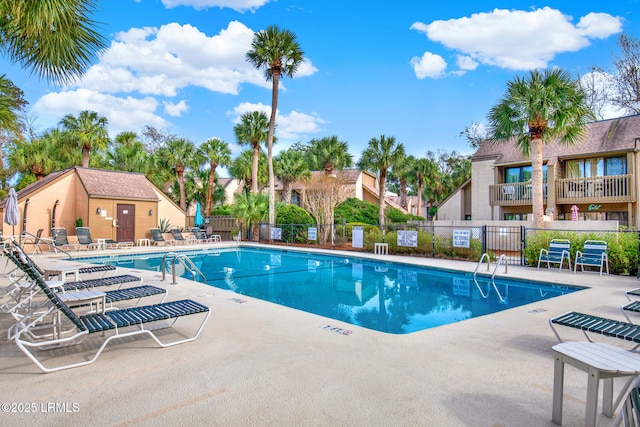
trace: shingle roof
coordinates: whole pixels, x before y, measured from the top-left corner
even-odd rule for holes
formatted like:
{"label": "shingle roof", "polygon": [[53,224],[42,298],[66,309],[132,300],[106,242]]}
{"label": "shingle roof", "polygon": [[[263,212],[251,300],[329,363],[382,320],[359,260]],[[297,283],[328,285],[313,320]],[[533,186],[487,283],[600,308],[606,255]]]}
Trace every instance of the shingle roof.
{"label": "shingle roof", "polygon": [[[62,170],[53,172],[39,180],[18,191],[18,198],[20,199],[29,195],[46,186],[71,171],[75,170],[79,177],[82,184],[90,197],[98,197],[120,199],[151,200],[155,202],[158,198],[150,183],[143,174],[108,170],[84,168],[80,167],[72,167]],[[6,197],[0,204],[0,208],[4,208],[6,201]]]}
{"label": "shingle roof", "polygon": [[98,197],[124,199],[149,200],[157,201],[158,197],[144,174],[87,168],[76,167],[76,170],[82,184],[90,197]]}
{"label": "shingle roof", "polygon": [[[543,146],[543,158],[547,160],[557,158],[583,157],[590,154],[601,154],[607,152],[621,152],[630,151],[636,148],[635,143],[636,138],[640,138],[640,115],[625,117],[595,122],[588,125],[585,138],[575,145],[566,145],[553,141]],[[487,158],[496,158],[496,164],[504,164],[515,163],[530,160],[523,155],[521,150],[515,143],[515,138],[505,142],[494,143],[490,141],[484,142],[472,157],[472,161]]]}

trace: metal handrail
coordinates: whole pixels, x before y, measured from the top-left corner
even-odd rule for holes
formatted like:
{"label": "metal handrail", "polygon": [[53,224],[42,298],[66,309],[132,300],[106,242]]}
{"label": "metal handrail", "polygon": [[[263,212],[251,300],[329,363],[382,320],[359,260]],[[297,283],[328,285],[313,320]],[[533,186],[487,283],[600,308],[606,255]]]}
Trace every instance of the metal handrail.
{"label": "metal handrail", "polygon": [[197,282],[198,275],[202,277],[203,283],[207,284],[206,279],[203,273],[199,270],[188,256],[180,254],[173,252],[169,252],[163,256],[161,269],[162,271],[162,281],[166,280],[166,261],[168,257],[173,257],[171,266],[172,274],[172,280],[171,284],[177,284],[176,275],[176,262],[180,262],[193,276]]}
{"label": "metal handrail", "polygon": [[[497,270],[501,262],[503,262],[505,267],[505,275],[507,272],[507,262],[506,255],[502,254],[499,258],[494,269],[490,280],[491,284],[497,295],[501,303],[506,303],[506,299],[502,295],[497,286],[494,279]],[[479,267],[482,263],[485,257],[487,258],[487,272],[490,268],[490,257],[487,253],[483,253],[477,265],[473,275],[473,279],[482,297],[486,299],[489,295],[490,288],[485,294],[482,290],[477,280],[477,272]]]}

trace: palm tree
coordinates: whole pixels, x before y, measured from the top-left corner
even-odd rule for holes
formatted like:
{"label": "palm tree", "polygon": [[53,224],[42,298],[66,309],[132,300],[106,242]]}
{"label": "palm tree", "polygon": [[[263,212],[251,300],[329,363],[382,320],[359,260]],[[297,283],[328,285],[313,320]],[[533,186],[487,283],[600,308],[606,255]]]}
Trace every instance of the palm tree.
{"label": "palm tree", "polygon": [[228,167],[231,163],[231,151],[227,143],[219,138],[210,138],[201,144],[200,149],[203,157],[208,159],[210,168],[208,176],[208,182],[205,206],[205,212],[207,216],[210,214],[212,206],[212,195],[215,185],[215,171],[218,166],[223,166]]}
{"label": "palm tree", "polygon": [[305,153],[305,158],[309,164],[311,170],[324,170],[326,175],[332,175],[335,169],[339,170],[353,166],[353,157],[348,151],[348,144],[344,141],[340,141],[336,135],[328,137],[324,137],[318,140],[314,139],[310,141],[309,146]]}
{"label": "palm tree", "polygon": [[263,112],[257,111],[243,114],[240,118],[240,122],[234,127],[234,131],[237,141],[240,145],[251,145],[253,150],[253,162],[251,180],[251,186],[253,194],[257,194],[258,190],[258,165],[260,149],[260,144],[267,141],[270,125],[266,116]]}
{"label": "palm tree", "polygon": [[266,195],[262,194],[255,194],[243,192],[235,198],[234,203],[230,206],[230,211],[232,215],[239,219],[240,223],[251,229],[251,241],[259,241],[259,223],[264,221],[268,216],[268,200]]}
{"label": "palm tree", "polygon": [[12,61],[53,82],[68,83],[78,76],[83,74],[93,62],[99,52],[106,47],[106,39],[95,30],[97,22],[89,19],[97,2],[90,0],[49,0],[45,1],[0,1],[0,48]]}
{"label": "palm tree", "polygon": [[106,157],[106,161],[109,166],[114,169],[123,171],[143,173],[147,171],[148,159],[148,154],[144,145],[139,139],[135,132],[127,131],[118,134],[115,139],[113,149],[107,152]]}
{"label": "palm tree", "polygon": [[106,126],[108,122],[106,117],[100,116],[94,111],[85,110],[81,112],[78,117],[68,114],[64,116],[60,122],[61,127],[66,131],[68,146],[75,148],[80,148],[82,153],[82,167],[89,167],[89,155],[92,150],[103,150],[107,149],[109,141]]}
{"label": "palm tree", "polygon": [[396,179],[399,184],[400,206],[406,210],[408,210],[408,201],[407,197],[408,189],[407,190],[408,181],[412,174],[412,169],[415,158],[412,156],[405,156],[402,158],[398,159],[390,174]]}
{"label": "palm tree", "polygon": [[160,149],[166,163],[175,171],[179,188],[180,200],[179,204],[181,208],[186,211],[186,207],[185,178],[184,174],[186,169],[191,168],[196,168],[202,163],[202,159],[197,153],[194,143],[186,139],[180,138],[169,140],[164,148]]}
{"label": "palm tree", "polygon": [[289,149],[282,152],[274,158],[274,162],[275,176],[281,181],[283,188],[283,201],[287,204],[291,204],[291,187],[293,183],[300,180],[311,179],[311,173],[308,165],[304,160],[302,153],[293,149]]}
{"label": "palm tree", "polygon": [[552,140],[570,144],[576,143],[584,134],[586,124],[596,118],[587,104],[585,94],[577,80],[572,78],[569,73],[558,69],[541,71],[534,70],[526,77],[516,77],[508,83],[505,95],[490,111],[488,115],[491,139],[498,141],[504,141],[514,138],[516,143],[525,155],[530,155],[532,163],[532,193],[533,227],[543,228],[543,161],[542,146]]}
{"label": "palm tree", "polygon": [[419,158],[414,161],[412,165],[413,176],[412,181],[417,187],[417,195],[418,199],[417,216],[422,216],[421,212],[422,204],[422,196],[424,185],[426,180],[437,172],[437,166],[433,162],[426,158]]}
{"label": "palm tree", "polygon": [[268,161],[269,183],[269,224],[275,224],[275,182],[272,150],[278,99],[279,80],[281,76],[293,77],[303,60],[304,53],[301,49],[294,33],[288,30],[282,30],[274,24],[255,34],[252,43],[251,48],[246,55],[246,59],[258,69],[264,69],[266,81],[272,80],[272,100],[267,143],[268,151],[267,155]]}
{"label": "palm tree", "polygon": [[[243,181],[245,190],[246,191],[253,187],[253,167],[252,169],[253,155],[252,150],[244,150],[233,160],[229,168],[229,172],[233,177]],[[267,181],[266,156],[263,152],[259,152],[260,157],[257,180],[259,185],[264,185]]]}
{"label": "palm tree", "polygon": [[8,157],[9,162],[12,168],[21,171],[28,171],[35,177],[36,182],[56,169],[55,154],[57,148],[51,144],[48,138],[44,137],[42,138],[33,140],[29,142],[23,141],[16,142]]}
{"label": "palm tree", "polygon": [[363,151],[362,156],[359,162],[359,168],[377,173],[379,177],[379,221],[381,230],[384,236],[384,218],[385,204],[384,200],[385,192],[386,178],[388,170],[397,165],[399,161],[405,157],[405,153],[403,144],[397,143],[395,137],[387,137],[381,134],[380,138],[372,138],[369,142],[367,148]]}

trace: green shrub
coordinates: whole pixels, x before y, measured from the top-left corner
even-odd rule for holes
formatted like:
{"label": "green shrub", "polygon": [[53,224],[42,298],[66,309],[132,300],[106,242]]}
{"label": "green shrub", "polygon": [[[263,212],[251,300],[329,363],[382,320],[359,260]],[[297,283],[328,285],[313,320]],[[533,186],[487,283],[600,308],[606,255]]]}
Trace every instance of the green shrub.
{"label": "green shrub", "polygon": [[347,223],[360,223],[374,225],[379,224],[378,211],[378,206],[374,204],[354,198],[349,198],[335,207],[334,217],[336,224],[341,224],[343,217]]}
{"label": "green shrub", "polygon": [[228,205],[223,205],[221,206],[216,206],[212,208],[210,216],[227,216],[231,215],[230,210],[230,206]]}
{"label": "green shrub", "polygon": [[286,205],[282,204],[277,207],[276,214],[276,224],[283,224],[282,231],[282,240],[288,242],[302,243],[308,240],[307,236],[308,226],[315,224],[315,221],[307,211],[295,205]]}
{"label": "green shrub", "polygon": [[585,240],[602,240],[607,242],[607,250],[609,262],[610,274],[636,275],[638,271],[638,235],[636,232],[584,233],[565,231],[548,230],[550,231],[539,231],[534,234],[527,237],[524,253],[527,265],[537,266],[539,256],[541,248],[548,249],[551,239],[568,239],[571,243],[570,250],[571,260],[574,261],[577,250],[582,250]]}
{"label": "green shrub", "polygon": [[388,220],[393,223],[405,223],[412,220],[424,220],[425,218],[416,215],[403,213],[402,211],[396,208],[392,207],[388,207],[386,210],[385,215]]}

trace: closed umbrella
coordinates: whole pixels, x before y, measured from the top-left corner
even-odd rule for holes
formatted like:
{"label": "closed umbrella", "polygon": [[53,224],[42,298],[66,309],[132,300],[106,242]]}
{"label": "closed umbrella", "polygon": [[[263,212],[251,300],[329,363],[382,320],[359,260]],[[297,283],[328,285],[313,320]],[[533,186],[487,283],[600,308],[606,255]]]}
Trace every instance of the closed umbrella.
{"label": "closed umbrella", "polygon": [[17,194],[14,188],[11,188],[9,191],[5,208],[4,222],[7,224],[12,226],[13,228],[12,234],[15,234],[15,225],[17,225],[19,221],[18,198]]}
{"label": "closed umbrella", "polygon": [[198,202],[196,206],[196,210],[194,220],[194,226],[198,227],[202,226],[204,222],[201,212],[201,206],[199,202]]}

